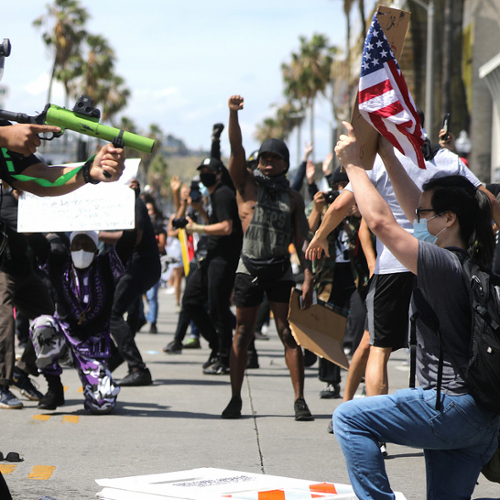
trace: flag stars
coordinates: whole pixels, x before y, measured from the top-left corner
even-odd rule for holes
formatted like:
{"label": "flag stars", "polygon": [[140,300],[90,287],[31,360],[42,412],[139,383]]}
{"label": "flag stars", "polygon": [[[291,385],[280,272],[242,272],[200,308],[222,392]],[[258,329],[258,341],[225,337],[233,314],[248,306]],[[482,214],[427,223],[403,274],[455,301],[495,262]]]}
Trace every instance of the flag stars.
{"label": "flag stars", "polygon": [[373,31],[373,35],[374,37],[378,37],[378,31],[374,30]]}
{"label": "flag stars", "polygon": [[365,70],[369,69],[369,65],[368,62],[363,62],[362,65],[362,69],[366,69]]}
{"label": "flag stars", "polygon": [[371,43],[368,43],[366,47],[366,50],[369,51],[373,50],[374,47],[373,46]]}
{"label": "flag stars", "polygon": [[380,55],[382,58],[386,58],[388,53],[384,50],[383,49],[380,53]]}
{"label": "flag stars", "polygon": [[371,58],[371,56],[369,52],[365,52],[364,56],[365,60],[370,60]]}
{"label": "flag stars", "polygon": [[376,44],[377,48],[381,48],[383,45],[383,43],[380,39]]}
{"label": "flag stars", "polygon": [[372,64],[373,66],[377,66],[379,64],[379,60],[377,59],[373,59]]}

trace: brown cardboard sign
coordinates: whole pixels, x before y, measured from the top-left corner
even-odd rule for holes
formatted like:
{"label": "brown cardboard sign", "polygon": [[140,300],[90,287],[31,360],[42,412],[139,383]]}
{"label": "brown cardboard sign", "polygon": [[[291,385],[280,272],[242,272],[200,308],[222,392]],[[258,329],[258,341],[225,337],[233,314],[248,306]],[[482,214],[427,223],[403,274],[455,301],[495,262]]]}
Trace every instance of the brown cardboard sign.
{"label": "brown cardboard sign", "polygon": [[345,330],[346,318],[333,311],[331,306],[327,303],[322,302],[314,305],[307,309],[300,309],[299,300],[301,296],[301,292],[295,289],[292,292],[289,305],[289,321],[292,333],[298,344],[316,354],[346,369],[349,369],[349,362],[343,350],[343,341]]}
{"label": "brown cardboard sign", "polygon": [[[384,6],[379,6],[378,9],[377,19],[383,30],[386,37],[397,60],[399,60],[402,52],[411,14],[408,12]],[[372,170],[377,150],[377,146],[379,133],[363,118],[358,109],[359,95],[356,95],[356,98],[351,119],[351,123],[355,130],[360,147],[361,162],[366,170]]]}

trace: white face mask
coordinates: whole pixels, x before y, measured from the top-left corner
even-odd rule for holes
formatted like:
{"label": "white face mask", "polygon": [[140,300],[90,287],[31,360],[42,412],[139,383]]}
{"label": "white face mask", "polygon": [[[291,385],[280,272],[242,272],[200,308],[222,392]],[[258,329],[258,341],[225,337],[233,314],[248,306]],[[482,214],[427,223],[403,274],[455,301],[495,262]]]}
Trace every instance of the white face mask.
{"label": "white face mask", "polygon": [[84,269],[90,266],[93,261],[95,256],[94,252],[89,252],[82,250],[77,251],[71,251],[71,255],[74,266],[79,269]]}

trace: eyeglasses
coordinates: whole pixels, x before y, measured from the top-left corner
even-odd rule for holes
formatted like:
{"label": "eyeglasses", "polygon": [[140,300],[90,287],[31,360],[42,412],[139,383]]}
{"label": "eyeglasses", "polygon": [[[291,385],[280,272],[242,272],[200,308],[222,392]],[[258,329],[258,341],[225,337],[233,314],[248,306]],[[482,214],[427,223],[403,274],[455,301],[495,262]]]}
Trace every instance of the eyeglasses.
{"label": "eyeglasses", "polygon": [[428,212],[434,212],[435,210],[433,209],[417,208],[415,211],[417,222],[420,222],[421,213]]}

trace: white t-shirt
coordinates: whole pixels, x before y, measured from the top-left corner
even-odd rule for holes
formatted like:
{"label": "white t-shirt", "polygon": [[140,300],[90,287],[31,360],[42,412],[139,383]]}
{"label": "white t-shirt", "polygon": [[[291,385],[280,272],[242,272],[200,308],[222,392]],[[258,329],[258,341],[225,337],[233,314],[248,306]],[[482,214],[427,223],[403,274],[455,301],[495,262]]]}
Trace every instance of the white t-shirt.
{"label": "white t-shirt", "polygon": [[[457,155],[446,149],[440,149],[431,161],[426,161],[426,169],[420,169],[411,160],[395,150],[396,156],[416,185],[421,189],[425,182],[435,177],[442,177],[452,175],[461,175],[465,177],[476,187],[482,184],[477,178],[463,163]],[[413,232],[413,221],[410,223],[398,203],[393,188],[381,157],[377,155],[372,170],[366,172],[374,186],[388,204],[393,213],[395,218],[399,225],[409,232]],[[377,256],[376,261],[375,274],[389,274],[407,272],[407,270],[377,238],[376,243]],[[352,192],[353,190],[350,183],[344,188]]]}

